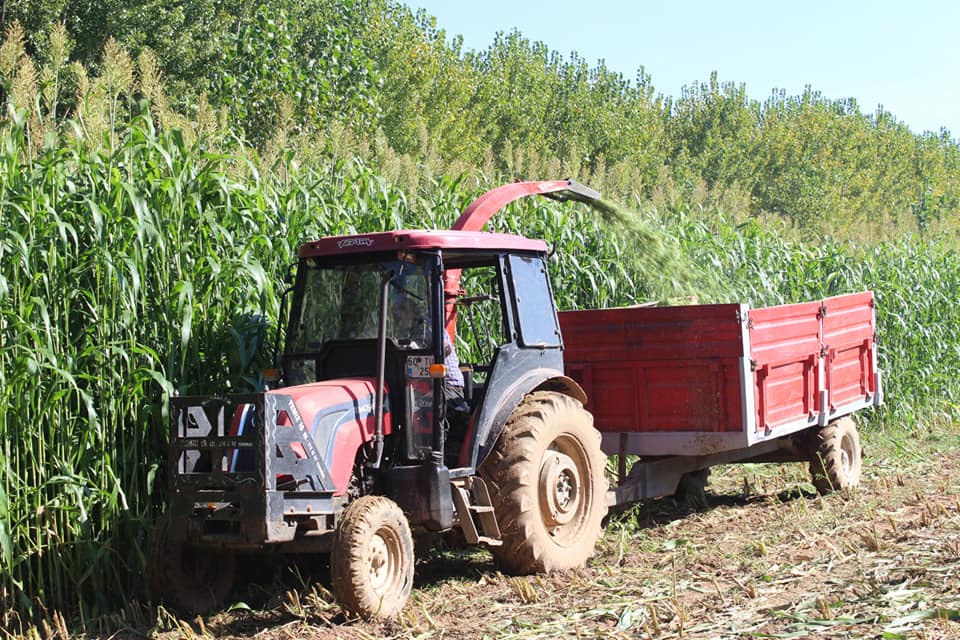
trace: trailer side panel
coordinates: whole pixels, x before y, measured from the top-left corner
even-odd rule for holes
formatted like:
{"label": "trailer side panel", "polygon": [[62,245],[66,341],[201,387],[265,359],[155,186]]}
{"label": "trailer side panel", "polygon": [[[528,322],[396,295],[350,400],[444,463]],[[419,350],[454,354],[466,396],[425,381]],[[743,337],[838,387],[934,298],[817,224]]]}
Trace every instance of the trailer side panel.
{"label": "trailer side panel", "polygon": [[811,302],[751,310],[743,304],[642,307],[564,312],[559,314],[564,339],[566,372],[583,386],[606,452],[646,455],[705,455],[747,447],[831,421],[854,410],[881,402],[880,378],[876,367],[875,324],[872,293],[866,292]]}
{"label": "trailer side panel", "polygon": [[756,432],[765,434],[778,428],[816,424],[819,410],[821,331],[821,302],[809,302],[749,310],[750,356],[757,415],[753,427]]}
{"label": "trailer side panel", "polygon": [[824,412],[829,419],[849,413],[864,406],[880,403],[880,383],[878,373],[875,334],[876,324],[873,293],[869,292],[833,297],[824,301],[822,346],[826,394]]}
{"label": "trailer side panel", "polygon": [[608,432],[742,432],[744,419],[741,386],[743,343],[740,318],[743,310],[740,304],[572,311],[559,314],[565,345],[565,371],[582,385],[590,398],[588,408],[594,415],[597,429]]}

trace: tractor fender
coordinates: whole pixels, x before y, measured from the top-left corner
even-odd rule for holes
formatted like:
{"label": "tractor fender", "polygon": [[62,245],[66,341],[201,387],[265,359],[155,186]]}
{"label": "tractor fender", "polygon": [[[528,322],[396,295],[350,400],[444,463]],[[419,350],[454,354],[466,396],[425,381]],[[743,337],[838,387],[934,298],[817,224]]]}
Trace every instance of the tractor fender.
{"label": "tractor fender", "polygon": [[537,368],[528,371],[517,379],[500,394],[488,408],[485,404],[472,428],[474,437],[467,437],[467,445],[473,443],[472,450],[467,452],[469,462],[475,469],[486,457],[495,444],[510,416],[525,396],[536,391],[546,390],[558,392],[567,395],[583,404],[587,403],[587,394],[577,382],[565,375],[560,370],[549,368]]}

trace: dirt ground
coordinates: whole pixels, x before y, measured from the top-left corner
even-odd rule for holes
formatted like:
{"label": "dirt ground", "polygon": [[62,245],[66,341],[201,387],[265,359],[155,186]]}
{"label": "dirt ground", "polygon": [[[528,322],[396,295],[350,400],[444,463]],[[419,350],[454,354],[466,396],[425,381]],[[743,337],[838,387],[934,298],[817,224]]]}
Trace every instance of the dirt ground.
{"label": "dirt ground", "polygon": [[596,556],[581,570],[543,576],[511,577],[500,574],[486,551],[430,551],[417,566],[417,583],[410,601],[399,620],[375,623],[344,620],[323,582],[315,582],[306,568],[285,566],[283,583],[253,584],[234,610],[203,619],[183,621],[163,614],[148,635],[164,638],[230,637],[269,640],[347,638],[591,638],[960,638],[960,430],[953,429],[945,436],[866,438],[865,478],[857,492],[819,497],[809,484],[805,465],[740,465],[713,470],[705,506],[678,505],[672,498],[652,501],[611,517]]}

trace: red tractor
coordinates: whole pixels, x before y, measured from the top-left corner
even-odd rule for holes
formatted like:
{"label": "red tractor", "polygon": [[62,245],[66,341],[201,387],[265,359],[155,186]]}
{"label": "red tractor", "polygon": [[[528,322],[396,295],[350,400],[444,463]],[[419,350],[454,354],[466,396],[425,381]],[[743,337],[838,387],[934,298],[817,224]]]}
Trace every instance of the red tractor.
{"label": "red tractor", "polygon": [[[470,205],[450,231],[400,231],[319,239],[301,246],[276,389],[243,395],[172,398],[168,509],[156,532],[151,565],[154,592],[178,609],[200,613],[222,605],[232,589],[237,554],[269,551],[330,553],[333,591],[347,613],[366,617],[394,615],[406,604],[414,577],[414,534],[459,529],[469,544],[488,544],[498,564],[509,573],[547,572],[582,565],[593,553],[608,506],[675,492],[682,481],[719,462],[809,459],[819,489],[856,485],[860,470],[859,439],[846,413],[880,402],[871,294],[764,310],[737,304],[556,313],[547,267],[548,248],[543,241],[479,231],[493,213],[512,200],[531,194],[591,202],[599,194],[572,181],[514,183],[489,192]],[[605,451],[620,456],[619,486],[608,491]],[[458,316],[468,320],[471,341],[456,341]],[[458,363],[453,344],[471,345]],[[627,473],[628,455],[642,456]],[[836,327],[825,319],[838,308]]]}
{"label": "red tractor", "polygon": [[[514,572],[548,571],[581,565],[592,553],[606,510],[605,460],[579,385],[563,374],[562,341],[546,268],[547,246],[543,241],[478,231],[492,214],[508,202],[529,193],[583,201],[599,195],[572,181],[511,184],[486,194],[468,208],[451,231],[402,231],[320,239],[301,246],[280,368],[282,384],[273,390],[245,395],[174,398],[168,472],[171,480],[167,513],[158,532],[152,580],[165,601],[187,611],[205,611],[222,604],[232,586],[236,553],[276,549],[288,552],[331,552],[332,589],[346,611],[363,616],[388,616],[403,607],[413,583],[413,533],[461,529],[468,543],[488,543],[504,569]],[[450,369],[457,310],[474,320],[481,359]],[[466,293],[458,287],[463,275],[484,288]]]}

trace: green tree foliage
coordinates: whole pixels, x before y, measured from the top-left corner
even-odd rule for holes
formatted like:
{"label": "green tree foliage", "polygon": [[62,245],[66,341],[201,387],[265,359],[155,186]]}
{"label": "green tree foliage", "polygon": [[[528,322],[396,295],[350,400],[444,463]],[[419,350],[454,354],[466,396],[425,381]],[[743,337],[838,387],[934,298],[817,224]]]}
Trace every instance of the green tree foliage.
{"label": "green tree foliage", "polygon": [[[392,0],[263,0],[258,4],[196,0],[137,2],[130,0],[28,0],[4,5],[3,21],[25,25],[23,50],[36,61],[50,61],[52,25],[63,24],[73,42],[72,59],[98,70],[101,50],[110,36],[130,50],[133,58],[152,50],[172,103],[225,114],[233,133],[262,148],[280,134],[345,128],[354,134],[356,152],[405,167],[392,173],[434,175],[473,168],[487,178],[575,175],[614,195],[664,206],[722,200],[741,217],[779,214],[798,227],[849,234],[874,233],[905,225],[922,232],[955,222],[959,212],[958,143],[947,132],[915,134],[882,109],[867,115],[850,99],[832,100],[809,88],[795,97],[778,91],[762,104],[748,98],[745,86],[712,78],[689,86],[676,98],[659,97],[642,67],[632,82],[599,62],[591,65],[574,52],[566,57],[518,32],[501,33],[482,51],[464,51],[461,39],[449,38],[432,17]],[[61,104],[47,106],[48,113],[70,113],[84,82],[62,64],[55,73],[18,84],[20,93],[32,82],[44,96],[56,94]]]}
{"label": "green tree foliage", "polygon": [[74,59],[94,68],[107,41],[112,38],[124,45],[134,58],[144,51],[154,52],[175,103],[187,104],[206,94],[217,108],[224,107],[244,137],[262,144],[277,124],[283,99],[290,101],[297,124],[308,128],[328,125],[334,119],[363,130],[371,125],[376,111],[374,93],[379,83],[376,65],[366,52],[367,43],[359,36],[366,32],[366,3],[359,0],[271,0],[255,5],[237,1],[191,0],[138,2],[133,0],[81,0],[69,3],[50,0],[29,0],[4,14],[0,25],[21,24],[27,32],[25,51],[42,59],[49,43],[47,36],[56,24],[64,24],[73,44]]}
{"label": "green tree foliage", "polygon": [[133,0],[26,0],[14,2],[6,0],[0,23],[4,27],[18,20],[28,34],[28,53],[42,55],[52,26],[59,23],[64,24],[73,42],[75,59],[86,65],[95,64],[107,40],[113,38],[123,43],[135,56],[146,48],[158,52],[161,66],[180,91],[205,90],[208,71],[218,58],[226,35],[234,30],[246,4],[237,0],[150,0],[146,2]]}
{"label": "green tree foliage", "polygon": [[384,2],[375,2],[370,11],[369,34],[372,56],[377,62],[381,72],[382,86],[377,98],[380,115],[378,125],[387,137],[392,148],[399,153],[426,155],[434,151],[448,158],[460,158],[477,164],[482,159],[481,151],[485,146],[480,114],[470,107],[479,78],[464,58],[459,39],[448,43],[446,33],[436,28],[435,20],[421,11],[415,15],[406,7]]}
{"label": "green tree foliage", "polygon": [[761,117],[759,106],[747,97],[745,86],[719,82],[715,71],[707,83],[685,87],[679,99],[672,103],[668,123],[671,162],[681,171],[686,171],[706,181],[708,186],[734,184],[756,174],[758,138],[758,127]]}
{"label": "green tree foliage", "polygon": [[68,4],[67,0],[0,0],[0,26],[5,28],[14,22],[18,22],[28,35],[28,45],[32,54],[36,53],[38,48],[44,41],[45,35],[53,24],[61,19]]}
{"label": "green tree foliage", "polygon": [[226,35],[223,54],[213,71],[213,94],[217,103],[226,107],[232,119],[249,140],[262,144],[274,129],[280,117],[282,99],[292,103],[295,122],[305,128],[323,127],[336,120],[361,130],[369,128],[375,114],[374,90],[378,84],[378,73],[366,51],[366,43],[357,36],[364,28],[366,13],[363,3],[357,0],[275,0],[259,5],[247,15],[241,15],[236,35]]}

